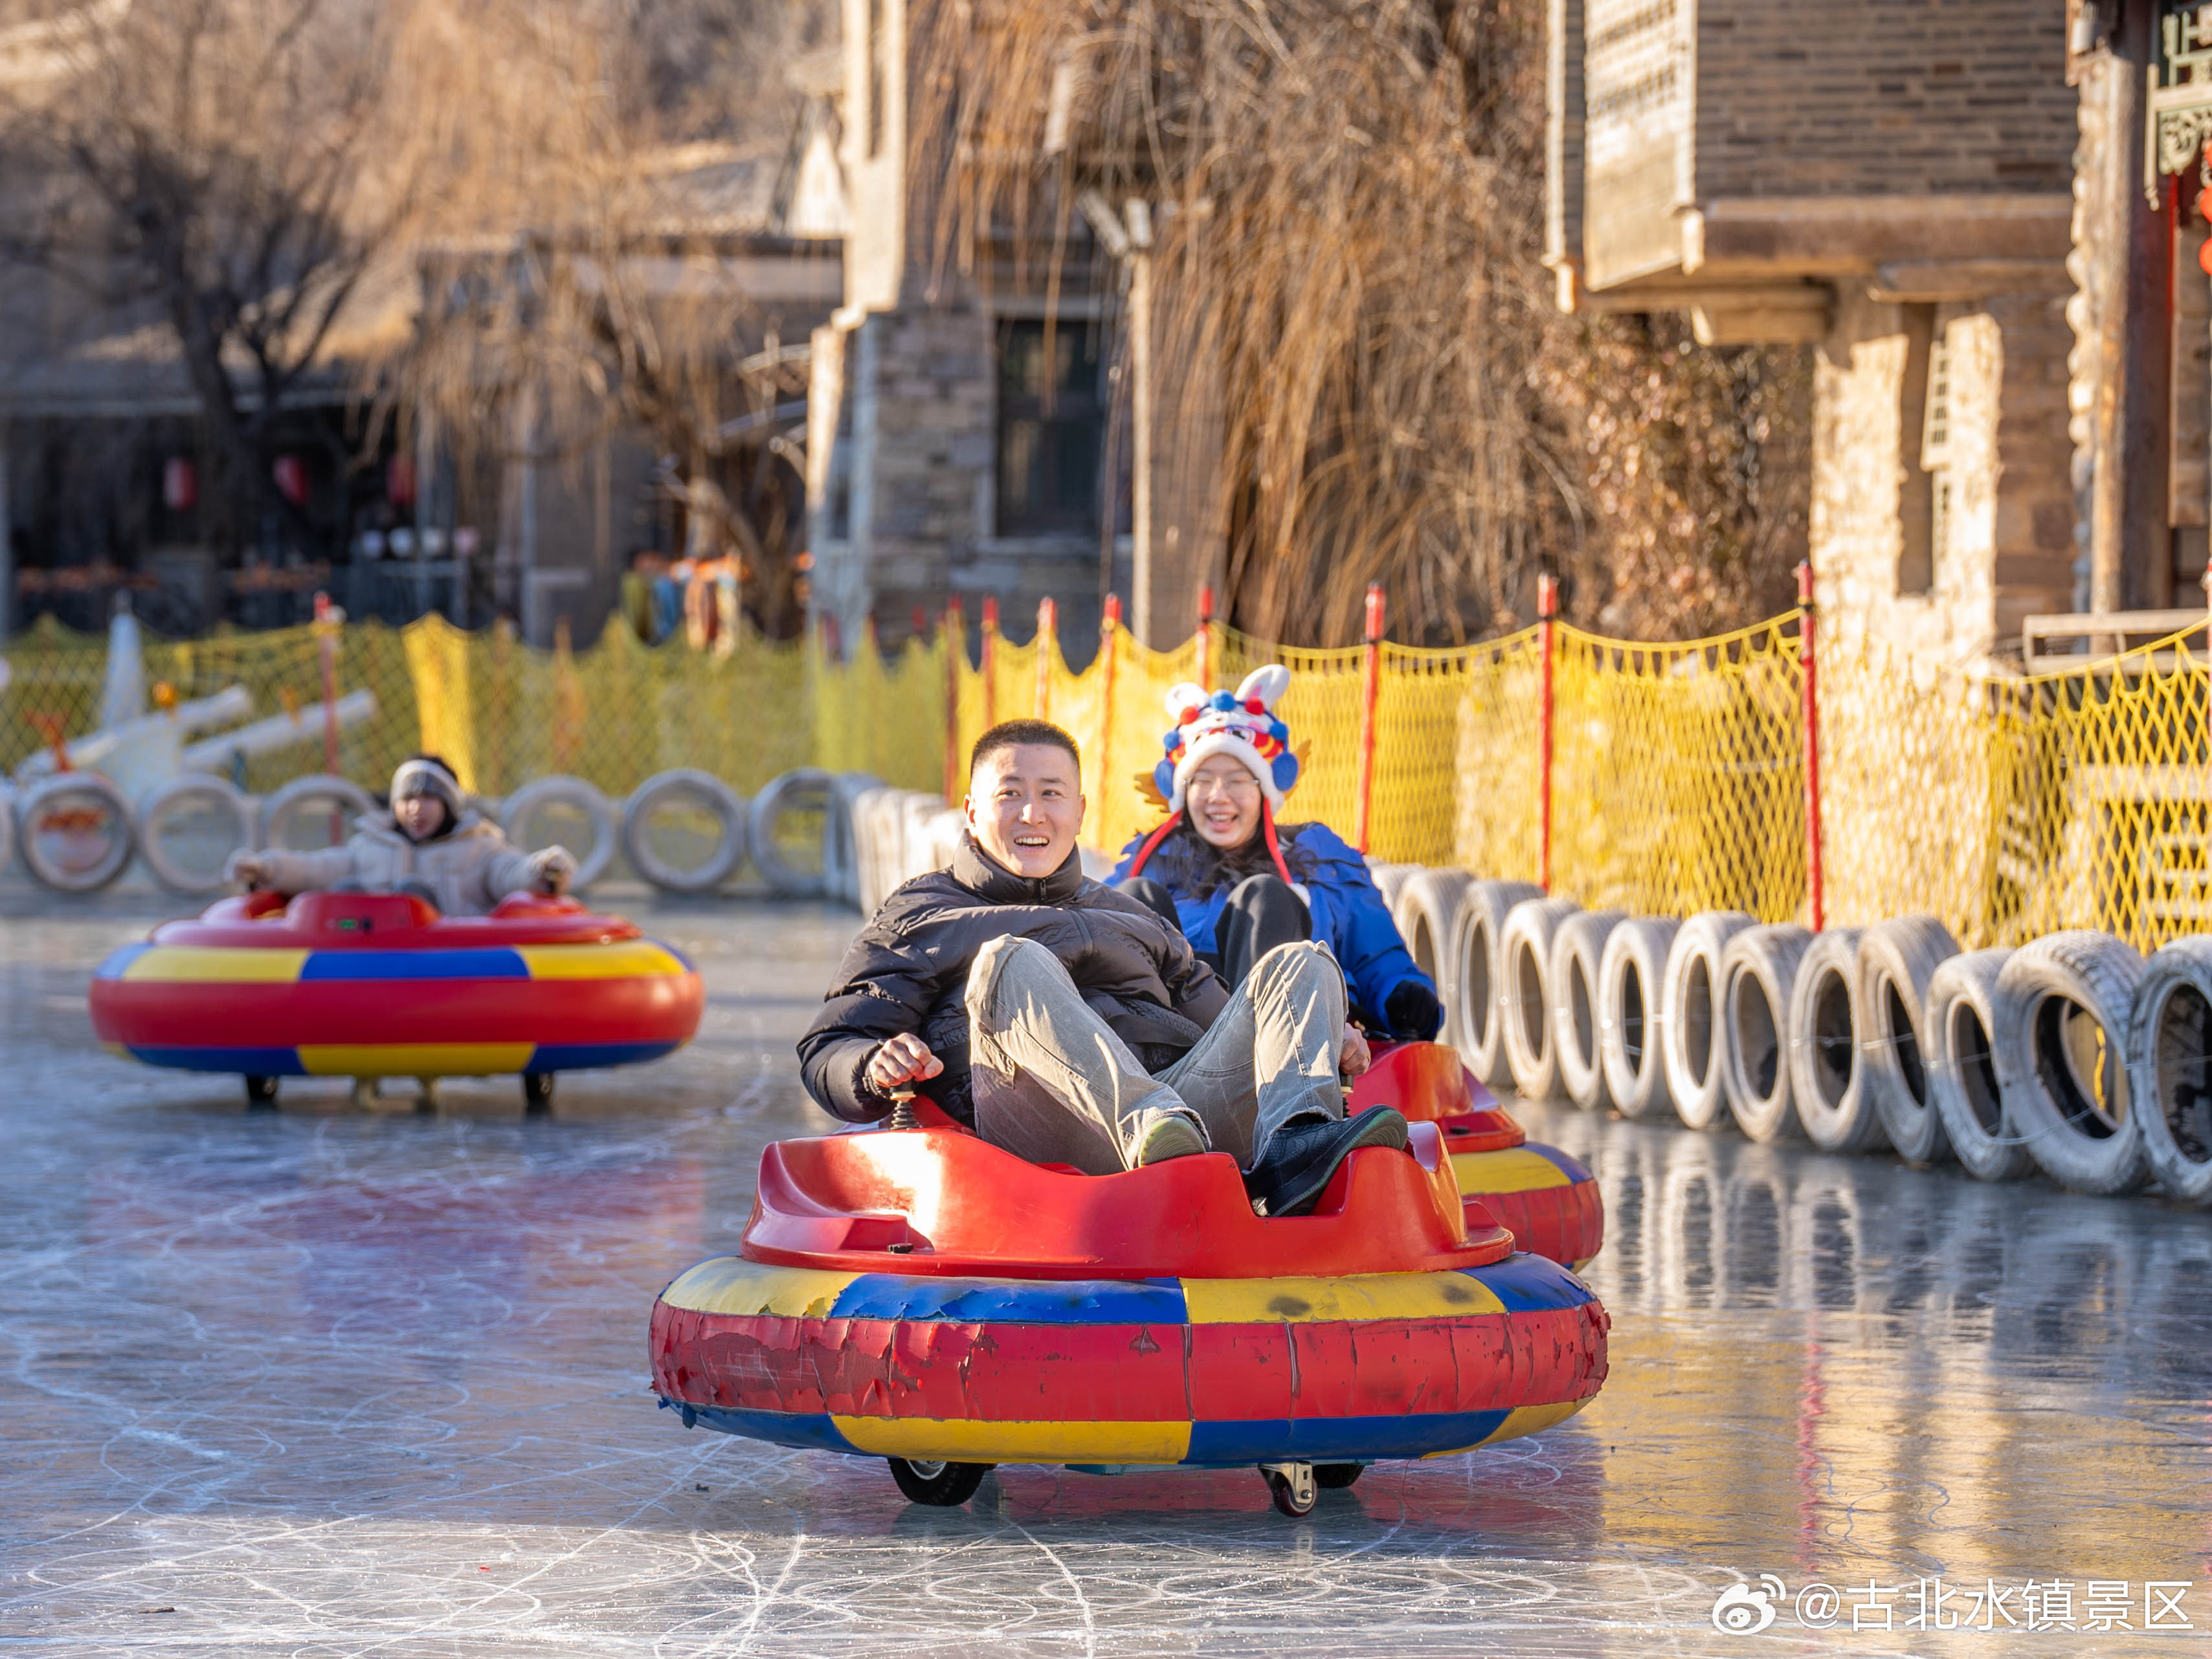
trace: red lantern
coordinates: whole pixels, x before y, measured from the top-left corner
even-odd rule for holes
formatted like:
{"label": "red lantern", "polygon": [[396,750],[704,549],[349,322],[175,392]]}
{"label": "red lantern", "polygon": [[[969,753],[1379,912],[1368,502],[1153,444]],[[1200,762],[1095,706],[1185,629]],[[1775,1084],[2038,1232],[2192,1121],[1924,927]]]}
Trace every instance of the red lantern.
{"label": "red lantern", "polygon": [[395,454],[387,462],[386,472],[386,491],[387,499],[393,506],[405,507],[414,506],[417,496],[416,471],[412,459],[404,454]]}
{"label": "red lantern", "polygon": [[164,506],[170,511],[180,513],[191,510],[197,504],[198,485],[196,467],[191,459],[182,457],[172,457],[164,463],[162,488]]}
{"label": "red lantern", "polygon": [[272,468],[272,477],[277,489],[286,500],[296,507],[306,505],[309,492],[307,470],[302,461],[295,455],[283,455],[276,459]]}

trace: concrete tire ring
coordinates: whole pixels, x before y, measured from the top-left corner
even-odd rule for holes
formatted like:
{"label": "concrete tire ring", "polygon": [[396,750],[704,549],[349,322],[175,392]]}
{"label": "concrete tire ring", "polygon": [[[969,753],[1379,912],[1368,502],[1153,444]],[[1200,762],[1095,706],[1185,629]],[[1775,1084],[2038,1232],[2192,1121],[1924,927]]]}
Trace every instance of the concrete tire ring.
{"label": "concrete tire ring", "polygon": [[1936,1049],[1926,1012],[1929,981],[1942,963],[1960,953],[1956,940],[1942,922],[1930,915],[1898,917],[1867,929],[1860,941],[1858,987],[1861,1088],[1880,1115],[1891,1145],[1909,1162],[1924,1165],[1942,1160],[1951,1151],[1942,1120],[1931,1095],[1928,1072]]}
{"label": "concrete tire ring", "polygon": [[[1449,1033],[1454,1016],[1451,1011],[1461,990],[1450,982],[1451,957],[1449,949],[1461,900],[1474,878],[1463,870],[1430,867],[1417,872],[1401,886],[1392,917],[1417,967],[1431,977],[1445,1011],[1443,1031]],[[1383,1010],[1370,1011],[1380,1018]]]}
{"label": "concrete tire ring", "polygon": [[852,800],[850,811],[854,847],[854,883],[855,907],[864,915],[873,915],[894,884],[887,883],[884,876],[895,860],[887,842],[896,836],[893,808],[902,793],[886,786],[860,791]]}
{"label": "concrete tire ring", "polygon": [[[1999,973],[1994,1056],[2008,1118],[2039,1166],[2056,1182],[2073,1190],[2107,1196],[2136,1190],[2151,1178],[2139,1116],[2129,1102],[2124,1055],[2136,989],[2144,974],[2143,958],[2130,946],[2109,934],[2079,929],[2047,935],[2015,951]],[[2084,1073],[2099,1036],[2103,1048],[2102,1075],[2093,1082]],[[2094,1033],[2065,1012],[2069,1003],[2094,1023]],[[2106,1104],[2095,1098],[2100,1085],[2106,1091]]]}
{"label": "concrete tire ring", "polygon": [[1680,924],[1672,918],[1630,918],[1620,922],[1607,936],[1598,971],[1598,1045],[1608,1092],[1616,1109],[1630,1119],[1656,1117],[1673,1110],[1662,1050],[1661,1000],[1668,956]]}
{"label": "concrete tire ring", "polygon": [[1547,969],[1553,1028],[1553,1048],[1561,1087],[1578,1109],[1587,1111],[1604,1110],[1613,1103],[1600,1046],[1600,969],[1606,943],[1626,915],[1619,911],[1581,912],[1565,918],[1554,933]]}
{"label": "concrete tire ring", "polygon": [[498,819],[511,841],[526,850],[538,850],[526,845],[521,833],[532,814],[549,805],[562,805],[579,809],[590,823],[592,837],[588,852],[568,848],[579,860],[570,886],[579,890],[590,886],[606,872],[622,843],[622,823],[617,810],[602,792],[584,780],[566,775],[551,775],[526,782],[501,803]]}
{"label": "concrete tire ring", "polygon": [[1814,938],[1808,929],[1785,922],[1745,929],[1730,939],[1721,958],[1722,1071],[1729,1110],[1746,1138],[1763,1144],[1797,1137],[1804,1132],[1795,1106],[1788,1050],[1791,1002],[1802,963]]}
{"label": "concrete tire ring", "polygon": [[160,830],[167,815],[190,806],[210,806],[228,815],[234,829],[228,851],[242,850],[252,847],[258,815],[253,800],[226,780],[205,775],[189,775],[167,781],[149,792],[139,805],[136,831],[139,854],[149,869],[165,887],[179,893],[198,895],[224,891],[228,884],[220,863],[212,872],[197,873],[179,865],[167,853]]}
{"label": "concrete tire ring", "polygon": [[1541,896],[1541,890],[1528,883],[1478,879],[1463,890],[1454,921],[1448,951],[1445,1040],[1458,1051],[1466,1066],[1492,1091],[1511,1087],[1511,1069],[1504,1051],[1502,933],[1507,915],[1518,903]]}
{"label": "concrete tire ring", "polygon": [[1923,1005],[1924,1030],[1929,1038],[1929,1091],[1946,1139],[1962,1167],[1977,1180],[1996,1182],[2020,1179],[2035,1171],[2035,1163],[2013,1129],[1994,1060],[1994,1034],[1997,1029],[1996,988],[2001,970],[2013,953],[2010,949],[1990,949],[1951,957],[1934,969]]}
{"label": "concrete tire ring", "polygon": [[920,791],[908,793],[902,804],[901,849],[902,865],[893,886],[948,866],[952,847],[947,844],[942,819],[949,811],[963,817],[937,796]]}
{"label": "concrete tire ring", "polygon": [[15,855],[18,842],[15,815],[18,796],[12,787],[0,783],[0,871],[3,871]]}
{"label": "concrete tire ring", "polygon": [[2146,1158],[2153,1174],[2172,1197],[2197,1205],[2212,1205],[2212,939],[2191,936],[2169,944],[2150,957],[2133,1002],[2127,1053],[2130,1100],[2139,1118]]}
{"label": "concrete tire ring", "polygon": [[[90,893],[112,884],[129,866],[136,848],[130,805],[117,786],[100,774],[79,771],[51,775],[39,781],[18,796],[15,807],[21,854],[27,869],[42,884],[58,891]],[[37,829],[43,813],[71,799],[102,808],[114,830],[97,859],[78,867],[60,862],[42,844]]]}
{"label": "concrete tire ring", "polygon": [[1788,1050],[1791,1093],[1801,1124],[1814,1144],[1826,1152],[1855,1153],[1877,1151],[1889,1145],[1885,1127],[1867,1089],[1863,1038],[1867,1025],[1857,990],[1862,928],[1826,929],[1813,939],[1800,964],[1789,1008]]}
{"label": "concrete tire ring", "polygon": [[1551,1011],[1550,969],[1553,943],[1560,925],[1577,912],[1577,907],[1565,899],[1537,898],[1522,901],[1509,915],[1500,935],[1500,953],[1504,964],[1501,1016],[1506,1054],[1515,1088],[1525,1099],[1543,1100],[1557,1097],[1562,1091]]}
{"label": "concrete tire ring", "polygon": [[1660,1043],[1668,1093],[1680,1121],[1693,1129],[1711,1129],[1726,1121],[1721,962],[1729,942],[1738,933],[1756,925],[1754,917],[1740,911],[1717,911],[1697,914],[1680,926],[1668,951],[1662,982]]}
{"label": "concrete tire ring", "polygon": [[[630,866],[650,884],[664,890],[686,894],[710,894],[731,879],[748,852],[745,803],[716,776],[696,769],[676,769],[647,778],[628,798],[623,811],[623,844]],[[659,805],[688,799],[704,807],[719,822],[720,831],[713,854],[698,866],[686,869],[670,865],[652,848],[646,832],[650,813]]]}
{"label": "concrete tire ring", "polygon": [[1370,860],[1370,875],[1383,899],[1385,906],[1395,913],[1400,894],[1407,881],[1424,866],[1416,864],[1378,862]]}
{"label": "concrete tire ring", "polygon": [[355,819],[380,811],[376,801],[365,789],[344,777],[326,774],[314,774],[294,779],[272,793],[263,803],[254,843],[257,848],[283,848],[282,832],[313,803],[336,803],[348,834]]}
{"label": "concrete tire ring", "polygon": [[[780,774],[757,793],[750,805],[748,834],[754,865],[777,895],[796,898],[823,896],[828,890],[836,862],[836,781],[830,772],[819,769],[802,768]],[[823,812],[822,868],[817,872],[801,869],[789,862],[778,848],[775,833],[777,821],[786,811],[811,806]]]}

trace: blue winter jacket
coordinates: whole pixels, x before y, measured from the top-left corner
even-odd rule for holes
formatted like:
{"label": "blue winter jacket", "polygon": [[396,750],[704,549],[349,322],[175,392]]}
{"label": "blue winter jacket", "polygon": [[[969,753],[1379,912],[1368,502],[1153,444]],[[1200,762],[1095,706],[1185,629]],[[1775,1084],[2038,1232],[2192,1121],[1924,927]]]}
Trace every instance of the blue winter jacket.
{"label": "blue winter jacket", "polygon": [[[1436,994],[1435,983],[1413,960],[1362,856],[1323,823],[1280,824],[1278,837],[1294,872],[1301,863],[1310,865],[1310,872],[1300,878],[1312,915],[1314,938],[1326,942],[1345,973],[1355,1012],[1373,1030],[1388,1026],[1383,1012],[1391,991],[1408,979]],[[1194,950],[1208,955],[1218,951],[1215,928],[1231,889],[1225,885],[1201,901],[1178,891],[1174,895],[1185,937]],[[1127,878],[1133,860],[1145,837],[1139,836],[1126,846],[1109,881],[1116,884]],[[1163,881],[1167,876],[1156,855],[1141,873]],[[1304,859],[1289,857],[1294,845]],[[1193,833],[1185,826],[1176,836]]]}

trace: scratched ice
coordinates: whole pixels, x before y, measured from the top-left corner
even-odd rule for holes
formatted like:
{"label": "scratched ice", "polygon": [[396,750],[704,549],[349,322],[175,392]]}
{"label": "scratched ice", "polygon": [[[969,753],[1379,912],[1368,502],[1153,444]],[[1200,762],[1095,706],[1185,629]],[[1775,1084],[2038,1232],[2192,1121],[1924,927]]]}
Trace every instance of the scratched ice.
{"label": "scratched ice", "polygon": [[[397,1097],[356,1112],[338,1085],[289,1085],[279,1114],[247,1117],[231,1082],[149,1072],[100,1053],[82,1011],[89,966],[171,905],[149,895],[68,904],[0,889],[0,1644],[35,1655],[980,1655],[1885,1652],[2198,1653],[2212,1623],[2205,1401],[2212,1389],[2212,1224],[2149,1198],[2106,1201],[1684,1132],[1531,1110],[1530,1127],[1591,1161],[1603,1181],[1611,1237],[1590,1277],[1615,1314],[1612,1381],[1600,1402],[1566,1426],[1489,1453],[1376,1469],[1301,1522],[1279,1517],[1249,1472],[1097,1478],[1008,1468],[962,1511],[908,1507],[874,1462],[792,1453],[683,1428],[645,1393],[644,1320],[653,1292],[683,1265],[735,1243],[761,1144],[816,1122],[797,1091],[790,1046],[854,921],[833,912],[742,904],[638,908],[706,968],[712,997],[701,1042],[665,1066],[568,1079],[551,1121],[523,1122],[511,1082],[456,1087],[434,1116]],[[1818,1634],[1785,1618],[1755,1642],[1717,1632],[1710,1615],[1723,1585],[1765,1572],[1803,1582],[2191,1580],[2195,1636]]]}

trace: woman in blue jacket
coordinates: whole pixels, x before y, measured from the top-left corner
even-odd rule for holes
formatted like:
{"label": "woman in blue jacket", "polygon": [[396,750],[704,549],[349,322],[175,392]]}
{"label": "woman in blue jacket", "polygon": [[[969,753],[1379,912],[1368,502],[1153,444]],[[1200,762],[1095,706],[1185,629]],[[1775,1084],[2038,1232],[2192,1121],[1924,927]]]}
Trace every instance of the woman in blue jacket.
{"label": "woman in blue jacket", "polygon": [[1433,1037],[1443,1013],[1434,984],[1414,963],[1361,856],[1322,823],[1278,824],[1277,817],[1300,769],[1287,746],[1288,728],[1271,712],[1290,682],[1287,669],[1273,665],[1253,672],[1233,695],[1183,683],[1168,694],[1168,708],[1177,722],[1153,776],[1170,811],[1165,823],[1126,847],[1112,880],[1181,927],[1192,946],[1233,986],[1275,945],[1312,939],[1327,944],[1344,972],[1354,1018],[1371,1031],[1405,1040]]}

